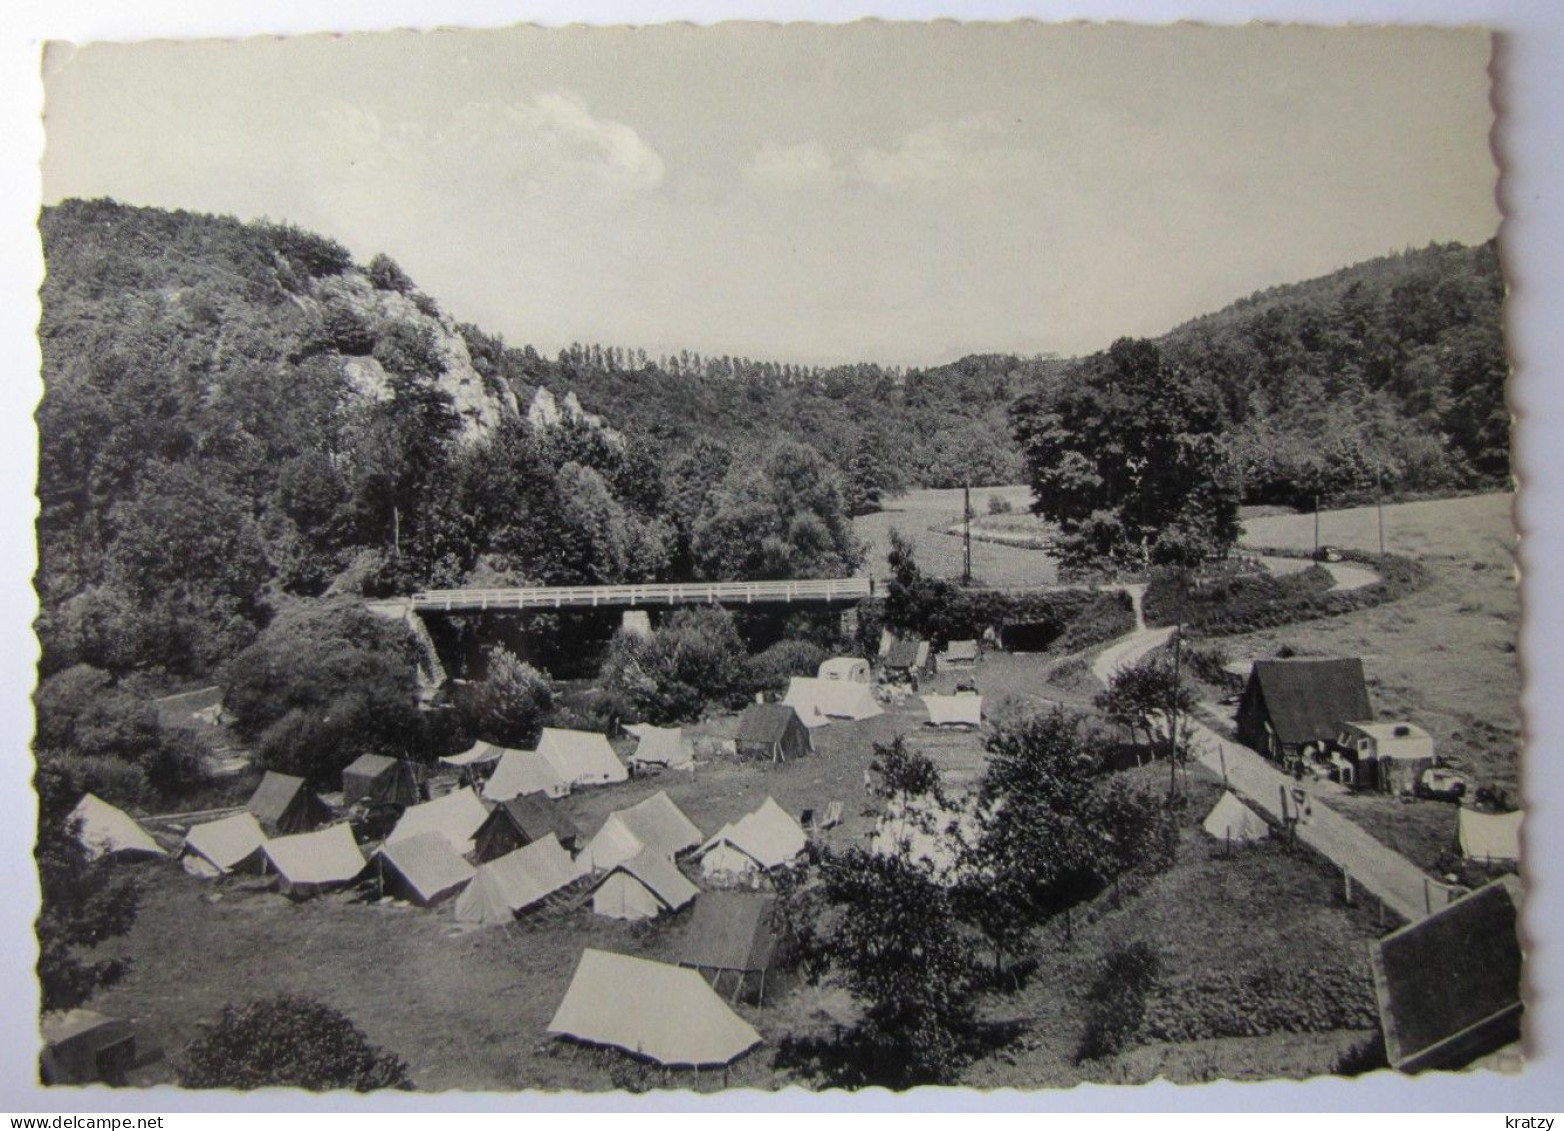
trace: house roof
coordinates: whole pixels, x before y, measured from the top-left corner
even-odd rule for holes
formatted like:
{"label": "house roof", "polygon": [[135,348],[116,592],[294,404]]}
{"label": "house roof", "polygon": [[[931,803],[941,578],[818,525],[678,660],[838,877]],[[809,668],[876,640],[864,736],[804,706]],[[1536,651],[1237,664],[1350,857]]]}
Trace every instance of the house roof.
{"label": "house roof", "polygon": [[285,815],[299,793],[306,785],[304,778],[268,771],[248,801],[246,807],[248,811],[261,821],[276,822]]}
{"label": "house roof", "polygon": [[618,872],[624,872],[638,881],[671,911],[677,911],[696,897],[701,891],[684,876],[669,857],[653,849],[644,848],[637,855],[614,865],[594,884],[594,890]]}
{"label": "house roof", "polygon": [[1369,944],[1382,1027],[1390,1065],[1407,1071],[1428,1067],[1457,1068],[1492,1048],[1483,1046],[1485,1035],[1494,1048],[1510,1040],[1521,1010],[1522,953],[1517,932],[1519,882],[1507,876],[1461,898],[1421,920]]}
{"label": "house roof", "polygon": [[448,838],[439,831],[431,830],[407,837],[386,842],[377,853],[386,865],[397,872],[423,901],[430,902],[471,880],[475,871],[455,849]]}
{"label": "house roof", "polygon": [[541,839],[480,866],[471,882],[458,898],[455,910],[456,919],[466,922],[500,922],[569,885],[579,877],[581,871],[551,832]]}
{"label": "house roof", "polygon": [[610,1046],[666,1066],[726,1066],[762,1042],[759,1034],[721,999],[697,971],[643,959],[586,948],[563,999],[548,1026],[548,1032],[592,1044]]}
{"label": "house roof", "polygon": [[417,836],[432,831],[442,834],[456,853],[461,854],[471,850],[471,843],[476,832],[488,817],[488,811],[472,789],[462,788],[436,799],[408,808],[386,838],[388,844]]}
{"label": "house roof", "polygon": [[754,860],[759,869],[768,869],[788,863],[804,851],[808,840],[800,824],[769,796],[756,810],[723,827],[699,848],[702,856],[724,842]]}
{"label": "house roof", "polygon": [[581,830],[563,809],[544,797],[520,795],[500,802],[490,816],[492,820],[497,815],[508,820],[529,843],[552,835],[561,841],[580,839]]}
{"label": "house roof", "polygon": [[537,751],[506,750],[482,790],[483,797],[490,800],[503,800],[535,793],[568,793],[570,779],[562,775],[554,765]]}
{"label": "house roof", "polygon": [[1316,660],[1256,660],[1251,678],[1258,684],[1271,725],[1280,741],[1286,745],[1335,739],[1344,721],[1371,719],[1373,712],[1369,699],[1361,658]]}
{"label": "house roof", "polygon": [[366,863],[348,824],[338,824],[308,833],[275,838],[268,841],[263,849],[274,870],[290,882],[298,884],[344,883],[353,880],[364,870]]}
{"label": "house roof", "polygon": [[716,891],[705,894],[697,904],[684,938],[680,964],[697,968],[754,972],[770,969],[779,945],[774,919],[775,896],[760,893]]}
{"label": "house roof", "polygon": [[80,823],[77,835],[89,859],[121,853],[136,853],[159,856],[167,855],[164,850],[129,814],[89,793],[84,795],[70,814],[68,821]]}
{"label": "house roof", "polygon": [[735,737],[735,742],[756,743],[770,746],[781,742],[793,721],[801,721],[793,707],[776,703],[758,703],[748,706],[740,717]]}
{"label": "house roof", "polygon": [[198,825],[189,829],[185,842],[185,848],[203,857],[221,872],[227,872],[242,863],[263,848],[267,839],[255,816],[247,810],[216,821]]}

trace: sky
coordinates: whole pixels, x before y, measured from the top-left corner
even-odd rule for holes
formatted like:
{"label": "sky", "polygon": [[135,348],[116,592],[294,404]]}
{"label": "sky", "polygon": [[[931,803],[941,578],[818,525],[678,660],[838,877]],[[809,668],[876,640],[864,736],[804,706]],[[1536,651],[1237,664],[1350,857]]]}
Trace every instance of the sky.
{"label": "sky", "polygon": [[1124,335],[1153,335],[1265,287],[1309,278],[1375,255],[1438,241],[1482,242],[1497,231],[1487,35],[1479,30],[1251,28],[863,22],[847,25],[517,29],[51,46],[46,60],[44,200],[106,196],[128,203],[287,221],[340,239],[362,260],[385,251],[454,316],[551,354],[573,341],[811,363],[937,364],[970,353],[1089,353]]}

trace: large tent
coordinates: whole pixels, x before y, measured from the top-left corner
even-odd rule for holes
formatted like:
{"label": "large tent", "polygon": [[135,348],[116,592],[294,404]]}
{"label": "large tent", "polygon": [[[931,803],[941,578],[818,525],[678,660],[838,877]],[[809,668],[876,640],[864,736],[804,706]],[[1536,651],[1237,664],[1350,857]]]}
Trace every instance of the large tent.
{"label": "large tent", "polygon": [[366,754],[361,756],[342,771],[344,801],[348,804],[392,804],[408,806],[418,803],[422,797],[422,786],[418,772],[410,762],[380,755]]}
{"label": "large tent", "polygon": [[699,848],[702,875],[715,882],[747,882],[755,880],[764,872],[791,862],[806,848],[807,838],[800,824],[769,796],[756,810],[722,828]]}
{"label": "large tent", "polygon": [[812,741],[807,727],[793,708],[784,704],[756,703],[747,707],[739,719],[734,741],[737,754],[741,757],[779,762],[813,753]]}
{"label": "large tent", "polygon": [[181,862],[188,873],[207,877],[216,877],[239,871],[258,869],[264,858],[263,850],[268,839],[255,816],[247,810],[216,821],[197,825],[189,829],[181,854]]}
{"label": "large tent", "polygon": [[570,791],[570,782],[538,751],[506,750],[498,761],[493,772],[483,787],[482,794],[485,799],[499,801],[535,794],[553,798],[565,797]]}
{"label": "large tent", "polygon": [[507,749],[481,740],[477,740],[468,750],[454,755],[444,756],[438,760],[443,764],[458,768],[466,768],[498,762]]}
{"label": "large tent", "polygon": [[765,976],[778,959],[781,941],[775,914],[775,896],[760,893],[719,891],[704,894],[694,908],[689,925],[684,934],[679,964],[713,976],[713,988],[719,988],[723,975],[730,973],[736,975],[735,996],[740,992],[747,975],[759,975],[760,998],[763,1002]]}
{"label": "large tent", "polygon": [[1230,843],[1247,843],[1266,839],[1269,835],[1269,828],[1263,819],[1230,791],[1225,791],[1203,822],[1204,831],[1215,838]]}
{"label": "large tent", "polygon": [[474,837],[475,857],[478,862],[490,861],[551,835],[568,851],[575,851],[581,838],[581,831],[557,803],[539,796],[520,796],[497,803]]}
{"label": "large tent", "polygon": [[1462,855],[1470,859],[1505,863],[1518,861],[1520,857],[1519,835],[1524,813],[1520,811],[1498,814],[1485,813],[1465,807],[1458,810],[1458,840]]}
{"label": "large tent", "polygon": [[726,1067],[762,1042],[759,1034],[723,1002],[698,972],[653,961],[586,948],[564,998],[548,1026],[547,1032],[592,1045],[613,1047],[667,1067]]}
{"label": "large tent", "polygon": [[488,811],[472,789],[461,788],[443,796],[407,809],[385,840],[388,844],[415,837],[427,832],[437,832],[443,835],[457,855],[465,855],[473,851],[475,834],[488,818]]}
{"label": "large tent", "polygon": [[929,716],[929,725],[940,727],[947,726],[980,727],[982,720],[982,696],[973,694],[945,695],[929,694],[921,697]]}
{"label": "large tent", "polygon": [[263,849],[268,865],[277,873],[279,891],[296,898],[306,898],[328,889],[350,883],[363,873],[366,863],[348,824],[338,824],[309,833],[270,839]]}
{"label": "large tent", "polygon": [[432,906],[453,895],[474,877],[474,870],[453,847],[444,834],[431,830],[398,840],[388,840],[376,854],[377,862],[385,888],[420,906]]}
{"label": "large tent", "polygon": [[636,805],[610,814],[599,831],[580,853],[578,861],[584,870],[604,871],[647,850],[670,858],[701,843],[703,834],[662,790]]}
{"label": "large tent", "polygon": [[328,822],[332,815],[331,807],[306,786],[305,778],[268,771],[245,807],[264,827],[277,834],[289,834],[307,832]]}
{"label": "large tent", "polygon": [[655,917],[665,911],[674,912],[689,904],[699,893],[699,889],[682,874],[670,858],[654,850],[644,849],[635,856],[615,865],[595,885],[592,894],[593,912],[608,917],[629,920],[641,920]]}
{"label": "large tent", "polygon": [[866,684],[857,682],[803,677],[793,677],[783,702],[794,709],[807,727],[823,726],[836,719],[859,720],[879,715],[884,712]]}
{"label": "large tent", "polygon": [[858,657],[834,657],[821,662],[816,674],[821,680],[846,681],[867,684],[871,682],[870,667],[868,661]]}
{"label": "large tent", "polygon": [[573,884],[580,876],[580,870],[551,832],[541,839],[480,866],[475,876],[458,897],[455,906],[455,917],[460,922],[488,924],[509,922],[526,909]]}
{"label": "large tent", "polygon": [[104,856],[167,856],[165,850],[128,814],[92,794],[84,794],[67,819],[77,829],[76,834],[89,860]]}
{"label": "large tent", "polygon": [[628,770],[619,760],[605,736],[599,733],[544,727],[539,740],[538,752],[570,786],[611,784],[628,780]]}
{"label": "large tent", "polygon": [[694,770],[694,744],[681,728],[664,728],[642,723],[625,728],[638,739],[637,746],[628,759],[633,766],[654,766],[687,770]]}

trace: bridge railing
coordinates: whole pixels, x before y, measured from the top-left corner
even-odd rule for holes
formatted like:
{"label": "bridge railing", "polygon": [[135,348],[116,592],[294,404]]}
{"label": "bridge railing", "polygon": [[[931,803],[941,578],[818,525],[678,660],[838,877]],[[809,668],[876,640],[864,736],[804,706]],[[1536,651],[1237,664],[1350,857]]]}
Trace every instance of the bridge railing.
{"label": "bridge railing", "polygon": [[417,610],[444,611],[603,607],[630,607],[657,605],[855,600],[871,596],[871,582],[865,578],[735,582],[655,583],[597,586],[488,588],[433,590],[413,594],[409,602]]}

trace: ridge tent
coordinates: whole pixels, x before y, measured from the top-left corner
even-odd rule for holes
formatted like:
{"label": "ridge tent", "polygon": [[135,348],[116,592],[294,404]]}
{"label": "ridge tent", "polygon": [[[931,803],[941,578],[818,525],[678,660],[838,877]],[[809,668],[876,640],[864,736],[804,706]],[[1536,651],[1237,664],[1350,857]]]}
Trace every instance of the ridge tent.
{"label": "ridge tent", "polygon": [[548,1026],[547,1032],[590,1045],[612,1047],[666,1067],[726,1067],[761,1043],[759,1033],[729,1008],[695,970],[589,948],[584,951],[565,995]]}
{"label": "ridge tent", "polygon": [[306,832],[329,822],[333,810],[307,786],[304,778],[268,771],[246,804],[246,808],[264,827],[281,834]]}
{"label": "ridge tent", "polygon": [[730,971],[736,975],[735,998],[742,990],[746,977],[751,974],[759,974],[759,999],[763,1005],[765,976],[775,963],[782,947],[775,915],[775,896],[758,893],[718,891],[704,894],[693,910],[690,923],[684,934],[679,965],[713,975],[713,989],[719,988],[722,976]]}
{"label": "ridge tent", "polygon": [[1458,810],[1457,836],[1462,855],[1470,859],[1500,862],[1514,862],[1520,859],[1519,835],[1523,816],[1523,811],[1495,814],[1490,814],[1463,807]]}
{"label": "ridge tent", "polygon": [[393,841],[388,840],[376,854],[384,886],[419,906],[432,906],[453,895],[474,877],[474,870],[455,850],[445,835],[433,830]]}
{"label": "ridge tent", "polygon": [[263,851],[267,838],[255,815],[246,811],[215,821],[193,826],[187,833],[181,856],[181,863],[188,873],[205,877],[215,877],[243,870],[259,870],[264,857]]}
{"label": "ridge tent", "polygon": [[628,780],[628,772],[615,754],[606,737],[600,733],[552,728],[543,728],[536,750],[554,769],[558,776],[571,786],[611,784]]}
{"label": "ridge tent", "polygon": [[456,899],[455,916],[458,921],[485,925],[509,922],[526,909],[573,884],[582,874],[552,832],[543,838],[480,866],[472,880]]}
{"label": "ridge tent", "polygon": [[807,838],[801,826],[769,795],[757,810],[724,827],[698,849],[702,875],[710,880],[727,882],[757,880],[761,873],[790,862],[806,849]]}
{"label": "ridge tent", "polygon": [[69,824],[79,824],[76,835],[90,861],[105,856],[167,856],[165,850],[128,814],[88,792],[82,797],[67,819]]}
{"label": "ridge tent", "polygon": [[633,765],[660,766],[676,769],[694,770],[694,754],[693,743],[681,728],[665,728],[642,724],[628,726],[626,730],[637,737],[638,743],[628,760]]}
{"label": "ridge tent", "polygon": [[938,727],[951,726],[980,727],[982,720],[982,696],[969,694],[957,695],[939,695],[931,694],[920,696],[929,714],[929,725]]}
{"label": "ridge tent", "polygon": [[408,808],[386,838],[386,843],[390,844],[433,831],[443,835],[457,855],[465,855],[473,850],[475,834],[488,818],[488,810],[470,788],[461,788],[437,799]]}
{"label": "ridge tent", "polygon": [[944,651],[938,654],[938,665],[952,670],[969,670],[975,666],[979,658],[979,643],[975,640],[959,640],[948,642]]}
{"label": "ridge tent", "polygon": [[867,684],[836,680],[793,677],[783,704],[794,708],[807,727],[824,726],[833,719],[859,720],[880,715],[883,711]]}
{"label": "ridge tent", "polygon": [[664,911],[676,912],[691,902],[700,890],[684,876],[669,858],[651,849],[644,849],[635,856],[615,865],[597,882],[592,891],[593,912],[611,918],[634,920],[654,918]]}
{"label": "ridge tent", "polygon": [[537,796],[520,796],[498,803],[474,835],[475,855],[479,863],[491,861],[548,836],[554,836],[564,849],[574,852],[581,838],[580,830],[566,813],[554,802]]}
{"label": "ridge tent", "polygon": [[833,657],[822,662],[817,671],[817,677],[822,680],[854,682],[864,684],[871,683],[869,661],[856,657]]}
{"label": "ridge tent", "polygon": [[443,764],[458,768],[465,768],[477,765],[491,764],[498,761],[505,752],[505,748],[478,739],[468,750],[457,754],[442,757],[438,760]]}
{"label": "ridge tent", "polygon": [[804,723],[793,708],[784,704],[755,703],[747,707],[739,719],[734,741],[737,754],[741,757],[778,761],[785,761],[813,753],[812,740]]}
{"label": "ridge tent", "polygon": [[422,783],[417,772],[410,762],[380,755],[364,754],[343,770],[342,777],[345,804],[351,805],[361,802],[368,804],[392,804],[411,806],[422,800]]}
{"label": "ridge tent", "polygon": [[1270,831],[1264,820],[1230,791],[1225,791],[1203,822],[1204,831],[1217,839],[1235,843],[1247,843],[1267,839]]}
{"label": "ridge tent", "polygon": [[266,860],[278,877],[278,891],[297,899],[307,898],[329,889],[350,883],[365,871],[366,863],[348,824],[337,824],[313,832],[270,839],[263,848]]}
{"label": "ridge tent", "polygon": [[928,642],[917,638],[895,639],[886,653],[883,666],[886,673],[898,677],[930,672],[934,669]]}
{"label": "ridge tent", "polygon": [[502,801],[534,794],[542,794],[550,798],[565,797],[570,791],[570,782],[538,751],[505,750],[481,792],[484,798],[493,801]]}
{"label": "ridge tent", "polygon": [[603,871],[635,856],[645,849],[673,859],[678,853],[701,844],[702,833],[671,800],[663,790],[636,805],[610,814],[599,831],[580,853],[579,862],[583,870]]}

